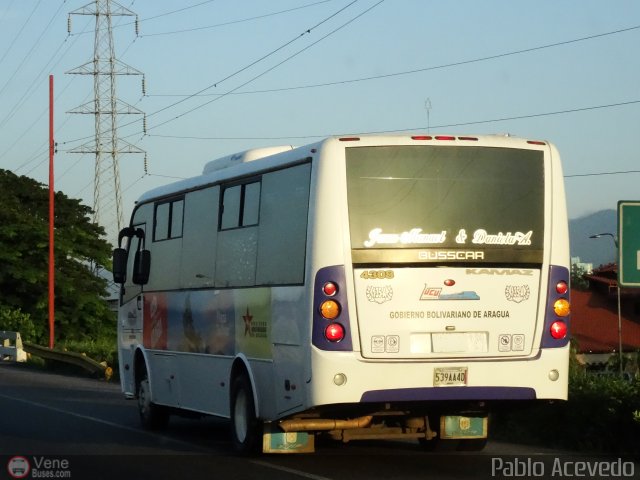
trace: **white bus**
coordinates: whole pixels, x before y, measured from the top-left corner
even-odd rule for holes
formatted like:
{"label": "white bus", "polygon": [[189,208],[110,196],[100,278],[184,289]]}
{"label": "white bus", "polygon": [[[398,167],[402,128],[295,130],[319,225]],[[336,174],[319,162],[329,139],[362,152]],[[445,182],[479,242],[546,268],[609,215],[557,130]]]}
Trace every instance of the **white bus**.
{"label": "white bus", "polygon": [[569,244],[563,178],[559,154],[551,143],[503,136],[392,135],[331,138],[303,147],[278,147],[250,151],[209,162],[200,176],[149,191],[136,202],[130,225],[119,234],[122,247],[114,251],[114,279],[122,285],[118,326],[120,377],[125,396],[137,399],[142,424],[151,428],[163,426],[171,414],[188,412],[230,418],[233,444],[238,451],[312,451],[314,435],[322,432],[342,441],[367,438],[413,438],[432,446],[437,438],[482,443],[487,436],[487,417],[493,406],[508,402],[567,398],[569,351]]}

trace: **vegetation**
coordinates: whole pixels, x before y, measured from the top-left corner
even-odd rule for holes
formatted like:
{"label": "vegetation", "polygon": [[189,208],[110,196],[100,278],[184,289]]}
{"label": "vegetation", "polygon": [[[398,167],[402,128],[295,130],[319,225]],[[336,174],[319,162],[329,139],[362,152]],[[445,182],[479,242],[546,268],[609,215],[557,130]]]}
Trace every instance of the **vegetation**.
{"label": "vegetation", "polygon": [[503,440],[543,445],[552,448],[559,448],[571,451],[582,451],[606,453],[631,454],[638,455],[640,451],[640,379],[628,380],[615,375],[597,375],[586,371],[572,362],[569,386],[569,398],[568,402],[540,403],[532,404],[522,408],[499,412],[493,418],[493,434]]}
{"label": "vegetation", "polygon": [[588,290],[589,286],[589,282],[583,277],[587,273],[584,268],[579,266],[576,264],[571,264],[571,288],[579,290],[584,291]]}
{"label": "vegetation", "polygon": [[[42,344],[48,344],[48,191],[45,186],[29,178],[0,169],[0,288],[0,329],[20,331],[24,341]],[[90,221],[91,209],[57,191],[55,195],[55,333],[56,341],[81,341],[112,338],[115,349],[115,319],[105,300],[107,281],[93,273],[95,266],[108,264],[111,248],[104,238],[104,229]]]}

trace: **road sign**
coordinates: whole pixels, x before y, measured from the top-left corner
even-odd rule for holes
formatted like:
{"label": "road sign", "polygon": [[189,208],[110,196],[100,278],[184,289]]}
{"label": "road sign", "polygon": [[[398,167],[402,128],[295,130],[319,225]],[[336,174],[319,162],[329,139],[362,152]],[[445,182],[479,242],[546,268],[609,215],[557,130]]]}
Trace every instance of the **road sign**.
{"label": "road sign", "polygon": [[640,287],[640,201],[619,201],[618,204],[618,264],[619,268],[618,277],[618,281],[621,287]]}

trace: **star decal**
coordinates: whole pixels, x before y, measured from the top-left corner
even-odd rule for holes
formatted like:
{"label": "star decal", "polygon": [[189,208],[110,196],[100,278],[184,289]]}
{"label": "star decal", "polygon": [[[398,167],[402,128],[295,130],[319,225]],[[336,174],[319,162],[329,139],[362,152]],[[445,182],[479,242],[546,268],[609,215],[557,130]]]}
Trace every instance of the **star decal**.
{"label": "star decal", "polygon": [[247,305],[246,314],[242,316],[245,326],[245,331],[244,335],[247,336],[247,335],[251,336],[252,334],[251,324],[253,319],[253,317],[250,313],[249,308]]}

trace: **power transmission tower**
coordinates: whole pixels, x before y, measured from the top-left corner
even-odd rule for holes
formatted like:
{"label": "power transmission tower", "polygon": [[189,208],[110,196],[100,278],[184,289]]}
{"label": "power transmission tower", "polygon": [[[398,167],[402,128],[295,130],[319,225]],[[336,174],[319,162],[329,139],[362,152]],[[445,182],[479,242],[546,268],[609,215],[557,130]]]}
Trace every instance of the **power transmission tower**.
{"label": "power transmission tower", "polygon": [[[116,93],[116,75],[142,75],[142,90],[145,95],[144,75],[140,71],[116,59],[114,48],[112,25],[112,16],[135,16],[136,36],[138,32],[138,20],[136,14],[112,0],[97,0],[69,13],[68,29],[71,33],[71,15],[95,15],[95,35],[93,59],[78,67],[67,72],[67,74],[94,75],[94,99],[68,112],[69,113],[93,114],[95,119],[95,136],[92,140],[69,151],[69,153],[95,154],[94,193],[94,222],[103,225],[107,232],[107,239],[113,238],[112,229],[117,226],[116,234],[123,226],[123,216],[119,172],[119,158],[120,154],[137,153],[146,154],[143,150],[117,136],[117,117],[121,114],[143,114],[143,112],[131,105],[118,99]],[[115,215],[112,208],[107,209],[115,203]]]}

